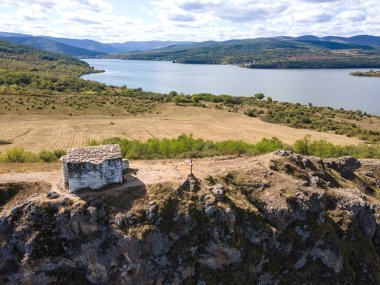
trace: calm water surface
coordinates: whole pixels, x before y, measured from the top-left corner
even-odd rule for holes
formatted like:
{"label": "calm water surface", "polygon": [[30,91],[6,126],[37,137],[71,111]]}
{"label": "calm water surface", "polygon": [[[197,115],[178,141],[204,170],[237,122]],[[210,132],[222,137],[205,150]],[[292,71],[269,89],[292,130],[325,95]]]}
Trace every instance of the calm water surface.
{"label": "calm water surface", "polygon": [[306,104],[310,102],[315,105],[356,110],[360,109],[369,113],[380,115],[380,78],[354,77],[349,73],[358,69],[308,70],[269,70],[240,68],[235,66],[215,65],[196,65],[174,64],[170,62],[144,61],[129,61],[113,59],[85,59],[88,63],[98,69],[106,70],[105,73],[85,75],[83,78],[118,86],[126,85],[130,88],[142,88],[147,91],[167,93],[173,90],[187,94],[203,93],[226,94],[237,96],[251,96],[256,93],[261,92],[275,100]]}

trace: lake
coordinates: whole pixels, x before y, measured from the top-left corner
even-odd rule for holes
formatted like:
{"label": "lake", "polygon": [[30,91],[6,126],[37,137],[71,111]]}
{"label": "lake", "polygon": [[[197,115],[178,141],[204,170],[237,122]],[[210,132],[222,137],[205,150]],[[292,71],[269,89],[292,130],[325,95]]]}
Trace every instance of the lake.
{"label": "lake", "polygon": [[97,69],[105,70],[105,73],[92,74],[83,76],[84,79],[93,80],[111,85],[120,86],[126,85],[130,88],[141,88],[146,91],[165,93],[172,91],[182,92],[186,94],[206,93],[221,94],[227,94],[235,96],[252,96],[256,93],[261,92],[275,100],[306,104],[311,103],[318,106],[330,106],[336,108],[342,108],[350,110],[361,110],[373,114],[380,115],[380,78],[358,77],[350,76],[350,73],[359,69],[278,70],[254,69],[241,68],[236,66],[218,65],[199,65],[175,64],[170,62],[150,61],[130,61],[114,59],[86,59],[85,61]]}

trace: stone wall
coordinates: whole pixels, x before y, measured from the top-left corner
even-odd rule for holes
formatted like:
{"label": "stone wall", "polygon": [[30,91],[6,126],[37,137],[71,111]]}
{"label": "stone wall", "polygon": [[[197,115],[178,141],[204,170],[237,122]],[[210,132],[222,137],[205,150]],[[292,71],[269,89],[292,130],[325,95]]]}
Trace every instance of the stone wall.
{"label": "stone wall", "polygon": [[105,146],[69,149],[67,155],[61,159],[62,163],[63,185],[71,191],[69,192],[74,192],[78,190],[87,188],[97,190],[112,184],[123,183],[123,172],[124,168],[128,168],[128,161],[122,159],[121,151],[119,145],[107,145]]}
{"label": "stone wall", "polygon": [[72,163],[67,163],[69,188],[71,192],[86,188],[95,189],[93,190],[100,189],[108,185],[112,184],[123,183],[122,172],[122,163],[121,159],[115,159],[113,160],[107,160],[99,164],[85,163],[78,164]]}

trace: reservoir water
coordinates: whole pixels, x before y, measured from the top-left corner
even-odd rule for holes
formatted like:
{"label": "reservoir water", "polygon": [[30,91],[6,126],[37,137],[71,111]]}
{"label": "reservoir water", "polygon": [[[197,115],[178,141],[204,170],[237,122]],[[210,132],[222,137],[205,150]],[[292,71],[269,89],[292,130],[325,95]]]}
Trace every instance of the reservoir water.
{"label": "reservoir water", "polygon": [[380,78],[358,77],[351,76],[350,73],[358,69],[279,70],[253,69],[240,68],[236,66],[218,65],[195,65],[175,64],[170,62],[148,61],[130,61],[114,59],[86,59],[85,61],[97,69],[105,70],[104,73],[91,74],[83,76],[84,79],[93,80],[111,85],[120,86],[126,85],[130,88],[141,88],[146,91],[165,93],[172,91],[182,92],[186,94],[206,93],[221,94],[227,94],[235,96],[252,96],[256,93],[261,92],[275,100],[304,104],[311,103],[318,106],[330,106],[336,108],[342,108],[350,110],[361,110],[373,114],[380,115]]}

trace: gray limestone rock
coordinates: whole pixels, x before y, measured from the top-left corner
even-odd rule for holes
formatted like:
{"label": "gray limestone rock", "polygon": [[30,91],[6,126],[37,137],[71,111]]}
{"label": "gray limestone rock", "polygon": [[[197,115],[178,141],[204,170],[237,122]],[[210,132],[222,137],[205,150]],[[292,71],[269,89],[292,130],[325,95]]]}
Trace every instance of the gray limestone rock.
{"label": "gray limestone rock", "polygon": [[238,249],[211,242],[206,246],[206,254],[202,255],[199,260],[199,263],[211,269],[221,269],[228,265],[241,262],[242,254]]}
{"label": "gray limestone rock", "polygon": [[226,192],[224,185],[220,184],[218,184],[214,185],[211,189],[211,191],[215,197],[218,201],[222,201],[223,200],[225,195],[225,190]]}
{"label": "gray limestone rock", "polygon": [[60,197],[60,196],[57,192],[53,191],[51,191],[47,193],[47,198],[52,199],[56,199]]}
{"label": "gray limestone rock", "polygon": [[355,158],[346,156],[347,157],[342,157],[338,159],[334,160],[330,160],[326,162],[326,166],[339,172],[342,177],[348,179],[352,179],[353,176],[355,171],[361,167],[361,165],[360,161]]}

